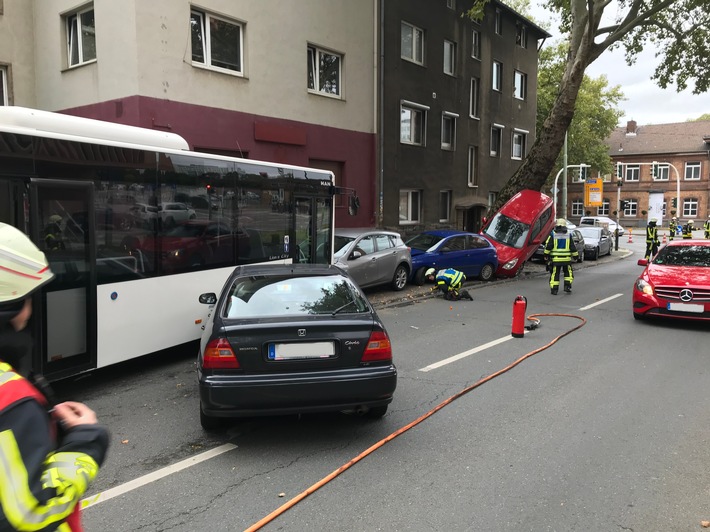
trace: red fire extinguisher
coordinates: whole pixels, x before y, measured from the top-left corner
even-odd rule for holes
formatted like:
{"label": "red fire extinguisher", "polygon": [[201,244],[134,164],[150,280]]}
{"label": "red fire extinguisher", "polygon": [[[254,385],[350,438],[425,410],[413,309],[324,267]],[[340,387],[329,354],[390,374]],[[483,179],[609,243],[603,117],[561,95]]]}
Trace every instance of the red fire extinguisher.
{"label": "red fire extinguisher", "polygon": [[518,295],[515,299],[513,304],[512,321],[512,336],[518,338],[522,338],[524,334],[525,312],[526,314],[527,301],[524,296]]}

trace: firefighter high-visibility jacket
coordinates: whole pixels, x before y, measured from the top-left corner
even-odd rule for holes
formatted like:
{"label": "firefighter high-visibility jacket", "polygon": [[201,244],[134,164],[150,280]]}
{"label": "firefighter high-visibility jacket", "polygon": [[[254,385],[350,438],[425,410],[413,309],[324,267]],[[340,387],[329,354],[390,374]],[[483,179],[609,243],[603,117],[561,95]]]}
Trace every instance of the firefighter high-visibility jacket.
{"label": "firefighter high-visibility jacket", "polygon": [[0,530],[67,531],[81,530],[78,504],[103,462],[108,446],[108,431],[99,425],[80,425],[69,430],[57,439],[55,424],[48,412],[45,398],[29,381],[14,371],[10,365],[0,361]]}
{"label": "firefighter high-visibility jacket", "polygon": [[574,256],[575,260],[579,255],[577,250],[572,241],[570,233],[565,232],[554,232],[546,241],[544,252],[544,256],[552,261],[553,264],[567,264],[571,263]]}
{"label": "firefighter high-visibility jacket", "polygon": [[441,270],[437,273],[436,280],[436,287],[445,292],[452,291],[456,291],[461,288],[461,286],[466,277],[463,273],[451,268]]}
{"label": "firefighter high-visibility jacket", "polygon": [[694,228],[691,224],[687,223],[682,226],[682,239],[691,239],[692,237],[692,232]]}
{"label": "firefighter high-visibility jacket", "polygon": [[657,234],[658,230],[657,226],[648,224],[646,228],[646,244],[655,242],[658,243],[658,238]]}

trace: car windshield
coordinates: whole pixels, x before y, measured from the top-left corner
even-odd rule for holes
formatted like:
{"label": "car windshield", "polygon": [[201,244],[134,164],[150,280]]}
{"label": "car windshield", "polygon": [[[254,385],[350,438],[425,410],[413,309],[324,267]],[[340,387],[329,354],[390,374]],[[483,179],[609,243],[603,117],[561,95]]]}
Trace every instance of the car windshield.
{"label": "car windshield", "polygon": [[344,255],[349,244],[355,240],[355,237],[349,237],[340,235],[336,235],[334,238],[335,247],[334,258],[338,258]]}
{"label": "car windshield", "polygon": [[662,248],[653,260],[653,264],[676,266],[687,266],[710,267],[710,246],[688,245],[680,245],[676,246],[666,246]]}
{"label": "car windshield", "polygon": [[307,276],[298,277],[269,275],[237,278],[229,289],[229,298],[223,315],[228,318],[246,318],[276,316],[297,316],[321,314],[358,313],[369,312],[369,305],[351,281],[341,275]]}
{"label": "car windshield", "polygon": [[442,240],[441,236],[426,233],[422,233],[413,237],[406,242],[406,245],[411,248],[423,251],[427,250]]}
{"label": "car windshield", "polygon": [[591,238],[598,239],[600,238],[601,230],[593,227],[579,227],[579,232],[586,238]]}
{"label": "car windshield", "polygon": [[494,240],[505,245],[520,249],[524,246],[530,227],[529,225],[506,216],[498,212],[491,221],[490,225],[485,229],[484,233]]}

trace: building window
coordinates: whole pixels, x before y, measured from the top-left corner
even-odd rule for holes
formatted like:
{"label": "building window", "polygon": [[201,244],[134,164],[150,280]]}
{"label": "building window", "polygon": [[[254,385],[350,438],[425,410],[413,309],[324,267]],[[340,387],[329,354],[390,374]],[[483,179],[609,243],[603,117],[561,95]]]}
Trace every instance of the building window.
{"label": "building window", "polygon": [[521,72],[516,70],[514,73],[514,97],[517,99],[525,100],[527,95],[527,75]]}
{"label": "building window", "polygon": [[502,127],[497,125],[491,126],[490,143],[490,157],[499,157],[501,152],[502,132]]}
{"label": "building window", "polygon": [[308,63],[308,90],[316,93],[337,96],[341,96],[341,72],[342,56],[309,45],[307,49]]}
{"label": "building window", "polygon": [[439,222],[448,222],[450,218],[452,190],[442,190],[439,194]]}
{"label": "building window", "polygon": [[492,208],[492,206],[496,203],[497,199],[497,192],[489,192],[488,195],[488,209]]}
{"label": "building window", "polygon": [[66,25],[68,64],[71,67],[79,65],[96,60],[96,40],[94,11],[93,6],[66,16],[65,20]]}
{"label": "building window", "polygon": [[475,59],[479,59],[480,61],[481,55],[481,36],[480,31],[474,29],[472,32],[472,46],[471,57]]}
{"label": "building window", "polygon": [[598,207],[597,208],[597,215],[600,216],[609,216],[610,204],[610,200],[606,198],[605,197],[602,201],[602,205]]}
{"label": "building window", "polygon": [[525,156],[526,150],[526,133],[521,131],[513,131],[512,136],[512,152],[511,157],[514,159],[521,159]]}
{"label": "building window", "polygon": [[637,216],[638,202],[636,199],[627,199],[626,202],[626,207],[623,213],[625,217],[626,216],[634,217]]}
{"label": "building window", "polygon": [[478,176],[477,167],[478,155],[476,146],[469,146],[468,151],[467,183],[469,187],[478,187]]}
{"label": "building window", "polygon": [[451,75],[455,75],[456,47],[455,43],[444,40],[444,73]]}
{"label": "building window", "polygon": [[653,181],[669,181],[669,164],[657,164],[656,169],[657,167],[657,175],[652,177]]}
{"label": "building window", "polygon": [[479,118],[479,82],[478,78],[471,78],[470,91],[469,116],[473,118]]}
{"label": "building window", "polygon": [[527,31],[526,26],[519,24],[516,27],[516,44],[523,48],[527,48]]}
{"label": "building window", "polygon": [[8,70],[6,66],[0,66],[0,105],[5,106],[9,105],[8,82]]}
{"label": "building window", "polygon": [[495,22],[494,20],[495,33],[499,35],[502,35],[502,14],[500,10],[496,8],[495,15]]}
{"label": "building window", "polygon": [[442,130],[441,145],[442,149],[453,150],[455,149],[456,133],[456,122],[458,115],[454,113],[444,112],[442,116]]}
{"label": "building window", "polygon": [[243,74],[243,60],[242,56],[243,44],[243,28],[241,24],[218,17],[206,12],[191,10],[191,29],[192,62],[231,73]]}
{"label": "building window", "polygon": [[700,178],[701,166],[701,162],[685,162],[685,171],[684,180],[699,180]]}
{"label": "building window", "polygon": [[492,66],[492,86],[493,90],[500,91],[502,90],[502,63],[497,61],[493,61]]}
{"label": "building window", "polygon": [[421,192],[418,190],[400,190],[399,215],[399,224],[414,224],[419,222],[420,218],[420,200]]}
{"label": "building window", "polygon": [[687,198],[683,200],[683,206],[682,215],[683,217],[694,218],[698,216],[698,198]]}
{"label": "building window", "polygon": [[426,113],[429,107],[418,106],[408,103],[402,103],[400,109],[400,139],[401,143],[424,146],[426,141],[425,135]]}
{"label": "building window", "polygon": [[640,175],[640,165],[626,165],[625,181],[630,182],[638,182]]}
{"label": "building window", "polygon": [[401,58],[421,65],[423,64],[424,42],[424,31],[421,29],[401,21]]}
{"label": "building window", "polygon": [[584,204],[582,200],[574,200],[572,201],[571,212],[571,216],[580,216],[580,217],[584,215]]}

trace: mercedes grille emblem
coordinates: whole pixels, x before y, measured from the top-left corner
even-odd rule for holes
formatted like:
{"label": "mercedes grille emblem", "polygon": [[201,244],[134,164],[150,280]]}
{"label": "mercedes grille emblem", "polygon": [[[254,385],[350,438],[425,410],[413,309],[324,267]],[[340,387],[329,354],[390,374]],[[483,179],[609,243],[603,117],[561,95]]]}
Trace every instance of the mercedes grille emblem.
{"label": "mercedes grille emblem", "polygon": [[687,289],[682,289],[684,290],[681,290],[679,295],[681,300],[684,302],[688,302],[692,300],[693,298],[693,293],[691,290]]}
{"label": "mercedes grille emblem", "polygon": [[[299,337],[302,337],[306,335],[306,329],[298,329],[297,333]],[[691,296],[692,298],[692,295]]]}

